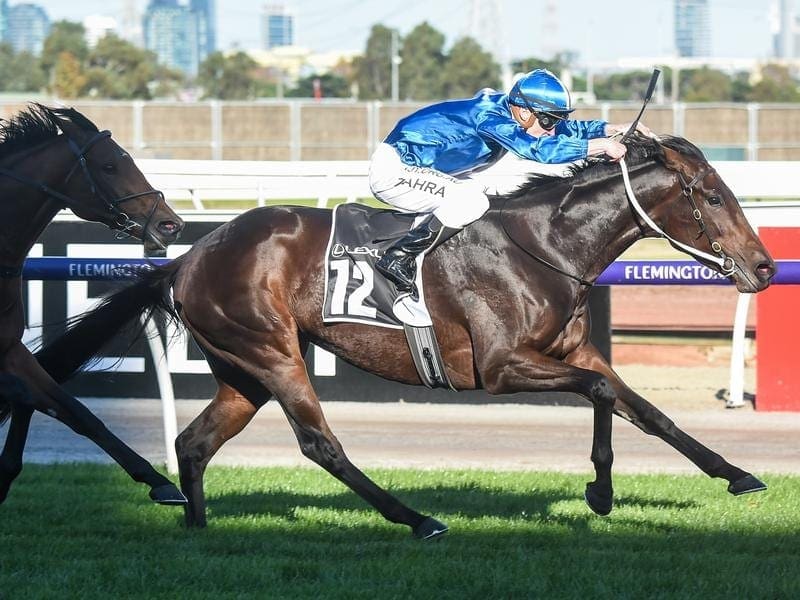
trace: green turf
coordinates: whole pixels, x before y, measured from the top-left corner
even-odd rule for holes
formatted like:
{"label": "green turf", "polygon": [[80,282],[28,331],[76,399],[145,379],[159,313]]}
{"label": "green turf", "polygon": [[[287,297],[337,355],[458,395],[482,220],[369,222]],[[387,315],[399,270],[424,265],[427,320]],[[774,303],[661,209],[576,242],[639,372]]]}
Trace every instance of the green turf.
{"label": "green turf", "polygon": [[450,532],[437,542],[412,540],[407,528],[386,522],[334,479],[316,468],[210,469],[205,483],[209,494],[209,528],[189,531],[180,526],[180,509],[149,504],[144,486],[131,483],[116,467],[92,465],[27,466],[0,512],[0,598],[364,598],[372,600],[387,598],[790,598],[800,597],[800,477],[767,476],[768,492],[735,498],[726,493],[724,482],[699,476],[616,476],[616,510],[606,519],[592,515],[581,498],[587,475],[461,471],[370,470],[370,475],[408,504],[449,524]]}

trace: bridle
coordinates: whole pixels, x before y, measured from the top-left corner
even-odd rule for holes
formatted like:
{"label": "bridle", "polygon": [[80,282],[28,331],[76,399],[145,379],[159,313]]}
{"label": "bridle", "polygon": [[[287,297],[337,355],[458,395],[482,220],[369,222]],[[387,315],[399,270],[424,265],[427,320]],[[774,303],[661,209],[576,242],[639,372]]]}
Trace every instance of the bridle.
{"label": "bridle", "polygon": [[694,189],[697,184],[716,171],[708,164],[687,182],[684,174],[676,170],[681,187],[681,195],[686,198],[692,210],[692,215],[699,227],[699,231],[695,239],[705,236],[716,256],[674,239],[661,228],[655,222],[643,209],[636,198],[631,186],[626,163],[623,157],[620,162],[626,193],[630,203],[636,212],[651,229],[677,247],[698,259],[703,259],[718,265],[722,274],[727,277],[734,273],[737,267],[734,260],[723,251],[721,244],[712,238],[705,223],[701,212],[694,199]]}
{"label": "bridle", "polygon": [[[718,265],[722,274],[729,277],[737,268],[734,260],[724,252],[721,245],[711,237],[702,215],[694,199],[694,187],[709,175],[716,172],[709,164],[687,182],[685,177],[680,171],[676,171],[681,187],[681,195],[686,198],[692,210],[692,215],[700,228],[695,240],[704,235],[708,241],[715,256],[676,240],[668,234],[644,211],[631,187],[627,165],[623,157],[620,163],[626,194],[630,204],[639,217],[653,230],[662,237],[694,257],[712,262]],[[500,213],[500,223],[504,233],[512,242],[526,254],[548,268],[564,276],[577,282],[582,286],[592,286],[594,282],[564,270],[545,259],[533,253],[516,241],[507,229],[503,218],[505,205],[505,201]]]}
{"label": "bridle", "polygon": [[[143,231],[146,231],[157,207],[159,199],[163,199],[163,192],[154,189],[130,194],[116,198],[112,198],[104,192],[92,176],[87,163],[87,154],[96,143],[111,137],[111,131],[106,130],[98,132],[82,146],[78,146],[73,139],[65,134],[70,149],[77,159],[62,183],[67,184],[79,167],[89,187],[93,198],[98,199],[102,202],[104,208],[111,214],[114,226],[122,236],[130,236],[130,231],[140,225],[132,219],[119,207],[122,203],[141,197],[155,194],[156,197],[146,219],[145,224],[141,226]],[[76,209],[84,208],[96,212],[96,208],[88,202],[77,200],[56,190],[44,183],[20,175],[9,169],[0,168],[0,175],[6,176],[23,184],[37,189],[60,202],[65,208]],[[0,277],[5,277],[1,270]]]}

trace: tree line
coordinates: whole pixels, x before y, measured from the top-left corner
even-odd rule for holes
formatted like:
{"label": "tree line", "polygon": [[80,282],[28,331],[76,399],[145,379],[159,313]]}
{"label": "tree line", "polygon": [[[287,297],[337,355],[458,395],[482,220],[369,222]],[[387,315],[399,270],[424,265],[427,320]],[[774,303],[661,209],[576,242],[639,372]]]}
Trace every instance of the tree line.
{"label": "tree line", "polygon": [[0,92],[49,92],[63,98],[93,97],[116,99],[148,99],[177,93],[183,84],[182,74],[159,64],[154,53],[140,48],[112,34],[102,37],[94,48],[90,49],[85,40],[85,31],[82,24],[66,21],[55,22],[45,41],[41,55],[37,57],[28,52],[15,53],[9,44],[0,44]]}
{"label": "tree line", "polygon": [[[311,97],[318,93],[325,97],[388,101],[392,96],[393,32],[398,43],[397,92],[399,99],[423,101],[471,96],[484,87],[499,89],[501,84],[501,68],[476,40],[464,36],[447,49],[445,35],[424,21],[402,37],[380,23],[372,27],[363,54],[350,61],[343,61],[326,74],[305,76],[290,87],[284,85],[285,74],[276,69],[259,66],[247,53],[212,53],[201,63],[197,77],[192,81],[179,71],[160,65],[155,54],[111,34],[100,39],[94,49],[87,46],[84,27],[79,23],[61,21],[54,23],[39,57],[26,52],[15,53],[9,45],[0,43],[0,92],[48,92],[63,98],[149,99],[177,96],[188,87],[200,89],[202,97],[229,100],[243,100],[267,97]],[[746,72],[730,74],[708,67],[679,71],[679,97],[684,102],[800,102],[797,81],[788,67],[772,64],[762,68],[758,81]],[[593,78],[593,91],[599,101],[637,101],[650,76],[649,70],[597,75]],[[548,68],[557,73],[572,67],[577,62],[575,53],[564,52],[548,60],[530,57],[514,61],[511,66],[513,72],[526,72],[535,68]],[[573,69],[573,90],[585,90],[588,82]],[[671,69],[665,68],[664,82],[672,82]]]}

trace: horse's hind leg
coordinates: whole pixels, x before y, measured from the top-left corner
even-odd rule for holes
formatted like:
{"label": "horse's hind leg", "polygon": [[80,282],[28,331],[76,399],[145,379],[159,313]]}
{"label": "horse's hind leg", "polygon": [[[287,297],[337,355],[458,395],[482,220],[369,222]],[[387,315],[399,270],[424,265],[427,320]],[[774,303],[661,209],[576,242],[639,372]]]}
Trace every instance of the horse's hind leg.
{"label": "horse's hind leg", "polygon": [[[427,539],[445,533],[446,526],[405,506],[369,479],[350,462],[325,420],[317,397],[311,385],[303,358],[304,343],[300,337],[293,319],[284,305],[276,302],[260,309],[254,314],[237,315],[237,320],[227,320],[212,312],[207,318],[202,329],[197,326],[208,309],[203,305],[183,301],[181,317],[209,361],[215,374],[243,394],[256,406],[262,405],[271,394],[279,401],[296,435],[303,454],[324,468],[372,505],[389,521],[408,525],[416,536]],[[177,284],[174,293],[177,300],[184,299],[181,285]],[[271,312],[273,318],[265,319],[263,315]]]}
{"label": "horse's hind leg", "polygon": [[256,406],[229,386],[218,380],[218,390],[213,400],[203,411],[176,439],[176,449],[178,457],[181,488],[188,501],[185,507],[186,525],[202,527],[206,526],[206,508],[203,484],[204,472],[210,460],[224,443],[239,433],[251,420],[258,410]]}
{"label": "horse's hind leg", "polygon": [[285,412],[298,440],[302,453],[345,484],[375,508],[389,521],[409,526],[416,537],[429,540],[446,532],[448,527],[431,517],[420,514],[404,505],[373,482],[349,461],[341,445],[331,431],[324,417],[317,397],[309,381],[303,362],[282,370],[284,374],[280,379],[273,382],[273,390]]}
{"label": "horse's hind leg", "polygon": [[23,454],[33,410],[29,403],[29,397],[27,389],[22,381],[10,374],[0,374],[0,394],[10,407],[11,417],[6,439],[0,458],[0,503],[4,502],[13,481],[21,473]]}
{"label": "horse's hind leg", "polygon": [[615,412],[628,420],[648,434],[657,436],[680,452],[711,477],[726,479],[729,483],[728,490],[731,494],[737,495],[766,489],[766,485],[751,474],[729,463],[723,458],[681,430],[667,416],[645,399],[637,394],[624,383],[592,345],[586,345],[573,359],[585,367],[601,372],[606,376],[613,387],[617,396],[614,408]]}
{"label": "horse's hind leg", "polygon": [[376,484],[350,462],[340,444],[326,423],[318,399],[309,385],[309,395],[307,399],[296,402],[281,403],[303,453],[373,506],[389,521],[409,526],[416,537],[423,539],[430,539],[441,535],[447,531],[447,526],[433,518],[423,515],[409,508]]}
{"label": "horse's hind leg", "polygon": [[0,503],[4,502],[12,483],[21,472],[23,453],[27,437],[33,409],[25,406],[17,405],[12,408],[11,420],[6,440],[0,459]]}

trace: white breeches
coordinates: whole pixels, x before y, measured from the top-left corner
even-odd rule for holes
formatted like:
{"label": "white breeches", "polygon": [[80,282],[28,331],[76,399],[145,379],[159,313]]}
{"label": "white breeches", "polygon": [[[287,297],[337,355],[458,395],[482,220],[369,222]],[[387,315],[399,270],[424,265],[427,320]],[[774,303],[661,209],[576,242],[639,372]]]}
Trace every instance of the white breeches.
{"label": "white breeches", "polygon": [[456,178],[431,168],[410,166],[403,163],[392,146],[381,142],[372,156],[369,175],[369,184],[375,197],[401,210],[408,212],[433,213],[444,225],[453,228],[461,228],[481,217],[489,207],[488,194],[502,194],[510,192],[521,186],[533,172],[564,176],[568,164],[544,164],[521,158],[510,152],[491,167],[466,177]]}
{"label": "white breeches", "polygon": [[403,163],[393,147],[382,142],[373,154],[370,166],[369,181],[372,192],[379,199],[403,211],[410,212],[433,213],[443,225],[452,228],[461,228],[481,217],[490,206],[482,185],[469,178],[458,179],[431,168],[410,166]]}

